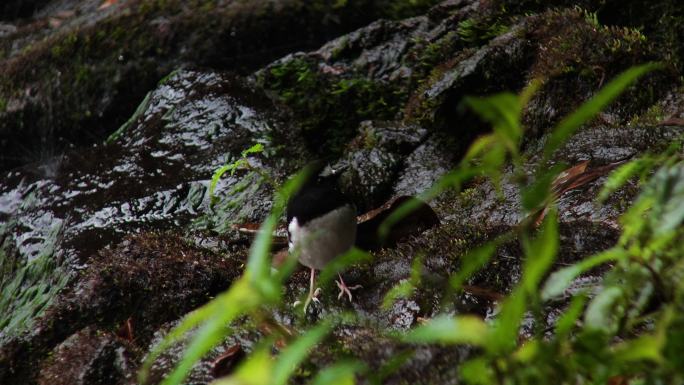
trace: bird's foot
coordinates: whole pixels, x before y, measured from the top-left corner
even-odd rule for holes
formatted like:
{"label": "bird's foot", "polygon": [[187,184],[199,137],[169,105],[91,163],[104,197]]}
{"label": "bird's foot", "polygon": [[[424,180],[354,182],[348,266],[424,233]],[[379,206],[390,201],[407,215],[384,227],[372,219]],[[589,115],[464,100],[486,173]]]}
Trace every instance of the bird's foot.
{"label": "bird's foot", "polygon": [[338,299],[341,299],[345,294],[347,295],[350,302],[352,302],[352,295],[351,290],[355,290],[363,287],[360,285],[355,285],[350,287],[346,285],[342,279],[341,280],[341,276],[339,281],[335,281],[340,291],[338,295]]}
{"label": "bird's foot", "polygon": [[[321,288],[316,288],[315,291],[309,293],[303,304],[303,312],[306,314],[307,309],[310,303],[312,302],[316,303],[320,303],[320,300],[318,298],[321,292]],[[302,301],[298,300],[293,303],[293,307],[296,307],[302,304]]]}

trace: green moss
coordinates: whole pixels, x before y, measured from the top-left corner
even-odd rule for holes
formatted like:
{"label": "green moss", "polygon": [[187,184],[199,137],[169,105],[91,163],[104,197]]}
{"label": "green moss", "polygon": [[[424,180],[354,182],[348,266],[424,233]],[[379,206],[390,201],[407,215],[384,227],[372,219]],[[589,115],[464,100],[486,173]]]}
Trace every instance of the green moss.
{"label": "green moss", "polygon": [[461,204],[462,205],[467,208],[472,207],[478,202],[478,195],[480,191],[477,187],[470,187],[460,192],[459,196]]}
{"label": "green moss", "polygon": [[67,54],[71,53],[78,44],[79,38],[77,32],[71,32],[61,39],[52,47],[51,52],[52,56],[56,59],[61,58]]}
{"label": "green moss", "polygon": [[658,53],[662,60],[672,64],[680,70],[683,66],[684,50],[680,42],[684,36],[684,2],[673,0],[657,0],[647,3],[631,0],[606,0],[604,5],[598,9],[598,18],[606,24],[616,25],[630,29],[638,29],[649,41],[654,47],[658,47]]}
{"label": "green moss", "polygon": [[445,43],[442,48],[444,55],[435,55],[433,59],[440,62],[432,66],[427,65],[428,60],[422,68],[430,70],[425,74],[421,74],[418,70],[412,80],[412,91],[411,96],[405,106],[404,115],[405,119],[412,121],[427,127],[433,127],[436,109],[444,102],[441,98],[429,97],[426,95],[426,91],[442,78],[444,74],[458,64],[463,59],[469,56],[474,52],[475,48],[468,48],[457,50],[455,47],[451,52],[451,46]]}
{"label": "green moss", "polygon": [[231,225],[243,222],[252,216],[258,207],[259,202],[255,202],[252,198],[256,195],[261,193],[264,188],[264,184],[269,182],[261,173],[254,171],[250,171],[243,175],[239,175],[239,180],[232,184],[229,191],[225,195],[208,197],[205,196],[208,192],[207,188],[200,184],[193,186],[193,190],[187,196],[196,197],[192,207],[199,207],[203,201],[210,200],[212,204],[210,209],[194,220],[191,226],[194,230],[208,230],[223,234],[228,233],[231,229]]}
{"label": "green moss", "polygon": [[[646,42],[646,38],[640,31],[633,29],[598,25],[595,16],[585,10],[576,8],[569,10],[549,11],[539,17],[541,24],[532,32],[541,43],[540,54],[532,70],[533,76],[548,78],[559,75],[573,73],[600,78],[613,74],[605,71],[616,72],[623,69],[624,63],[628,65],[635,64],[640,61],[645,61],[650,52]],[[605,67],[609,62],[619,68],[613,70]]]}
{"label": "green moss", "polygon": [[458,25],[457,34],[463,41],[472,46],[481,46],[496,37],[509,31],[509,26],[505,25],[500,18],[495,18],[494,20],[474,18],[470,18],[462,21]]}
{"label": "green moss", "polygon": [[398,112],[406,96],[394,85],[373,81],[361,76],[356,77],[352,76],[342,77],[319,73],[315,62],[302,58],[294,58],[285,61],[261,73],[258,78],[259,84],[276,95],[278,99],[291,108],[300,118],[304,135],[310,148],[318,154],[338,154],[355,134],[358,122],[368,119],[392,119]]}
{"label": "green moss", "polygon": [[2,234],[9,234],[18,225],[15,221],[0,226],[0,239],[5,239],[0,246],[0,329],[4,331],[0,336],[0,340],[10,338],[18,335],[29,329],[51,303],[61,289],[65,287],[69,279],[69,275],[64,273],[62,269],[57,263],[54,253],[61,231],[61,224],[57,223],[42,241],[42,251],[35,259],[26,261],[13,257],[16,252],[8,237],[3,237]]}
{"label": "green moss", "polygon": [[395,0],[393,1],[389,1],[388,4],[383,4],[386,11],[386,16],[393,19],[401,19],[425,12],[432,6],[440,2],[437,0]]}
{"label": "green moss", "polygon": [[657,124],[664,119],[664,112],[662,106],[659,104],[654,104],[641,114],[634,116],[628,123],[628,125],[633,126],[652,126]]}
{"label": "green moss", "polygon": [[341,42],[331,53],[331,59],[332,61],[336,61],[341,58],[340,57],[343,52],[348,48],[348,38],[347,36],[343,36]]}
{"label": "green moss", "polygon": [[418,58],[414,64],[415,72],[412,77],[419,82],[429,75],[435,67],[453,58],[454,54],[461,48],[458,41],[458,35],[457,31],[450,31],[437,40],[426,45],[420,46],[414,55]]}

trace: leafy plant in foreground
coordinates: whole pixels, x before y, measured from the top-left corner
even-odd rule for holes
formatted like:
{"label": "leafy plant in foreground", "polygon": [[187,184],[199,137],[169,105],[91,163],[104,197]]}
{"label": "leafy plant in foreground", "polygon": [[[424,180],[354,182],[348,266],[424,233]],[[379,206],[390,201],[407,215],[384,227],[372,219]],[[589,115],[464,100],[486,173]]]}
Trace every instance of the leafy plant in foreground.
{"label": "leafy plant in foreground", "polygon": [[[684,286],[679,278],[684,276],[680,224],[684,218],[684,165],[670,157],[646,157],[622,166],[610,177],[601,198],[605,197],[635,174],[645,175],[664,159],[666,163],[650,182],[640,197],[622,219],[624,233],[618,245],[556,272],[545,279],[555,260],[559,245],[559,229],[552,191],[552,183],[563,167],[550,165],[551,156],[579,127],[594,116],[640,76],[657,66],[645,65],[624,72],[563,121],[549,137],[542,159],[530,175],[523,167],[525,161],[518,148],[524,131],[520,118],[525,105],[537,87],[536,81],[518,96],[506,93],[487,98],[468,98],[466,103],[493,125],[493,132],[478,139],[471,145],[461,164],[420,197],[428,201],[446,189],[460,189],[463,184],[474,177],[488,176],[497,186],[501,183],[504,167],[511,161],[521,192],[522,206],[528,214],[543,213],[538,221],[525,221],[512,231],[471,250],[462,257],[461,269],[450,278],[451,291],[459,291],[468,279],[491,259],[502,242],[519,239],[525,255],[522,278],[502,302],[497,316],[492,323],[470,315],[439,316],[396,339],[413,344],[463,344],[479,348],[466,362],[459,364],[463,382],[475,384],[603,383],[620,377],[634,382],[666,379],[680,382],[684,360],[677,354],[684,345]],[[287,197],[306,178],[306,171],[286,183],[276,197],[272,213],[265,221],[251,249],[245,273],[228,291],[186,317],[149,356],[141,374],[141,381],[159,353],[192,329],[197,330],[180,363],[163,384],[180,384],[195,362],[230,333],[230,323],[246,315],[257,320],[267,317],[269,308],[282,303],[281,288],[296,262],[292,257],[278,273],[272,274],[269,253],[272,233],[282,213]],[[217,384],[284,384],[311,349],[331,331],[335,324],[325,319],[288,343],[275,358],[271,358],[272,338],[263,340],[230,378],[218,380]],[[543,308],[548,301],[554,301],[578,275],[606,262],[617,263],[596,293],[580,292],[573,295],[565,310],[548,329]],[[322,369],[314,379],[313,384],[354,383],[356,375],[363,374],[374,383],[381,383],[385,375],[399,367],[409,356],[401,356],[377,373],[371,373],[363,363],[345,360]],[[416,260],[410,280],[400,284],[388,293],[385,304],[408,294],[420,285],[420,259]],[[418,201],[408,201],[381,226],[380,234],[387,234],[392,225],[418,205]],[[522,322],[525,317],[533,318],[533,327],[526,341],[519,340]],[[332,276],[342,265],[364,258],[352,255],[321,275]]]}
{"label": "leafy plant in foreground", "polygon": [[[622,166],[611,176],[600,198],[604,199],[634,174],[644,173],[655,164],[667,164],[651,180],[640,197],[622,218],[624,233],[617,246],[553,273],[540,290],[541,282],[554,259],[558,248],[558,231],[550,186],[560,169],[547,166],[552,154],[585,122],[594,116],[639,76],[653,69],[655,64],[631,68],[611,82],[590,100],[562,121],[546,142],[542,159],[529,183],[521,183],[523,207],[531,213],[541,208],[550,209],[536,236],[532,236],[534,223],[524,223],[516,230],[525,250],[522,280],[502,304],[499,315],[493,324],[466,315],[438,319],[409,333],[405,340],[423,343],[451,343],[475,345],[482,349],[482,353],[462,364],[460,373],[466,382],[475,384],[586,383],[604,383],[621,379],[637,382],[647,379],[683,381],[674,364],[663,359],[670,345],[683,346],[681,328],[669,337],[668,330],[676,318],[674,308],[680,308],[684,303],[666,303],[676,297],[680,280],[665,279],[671,270],[678,278],[683,252],[673,247],[681,237],[680,225],[684,217],[684,196],[679,196],[681,163],[668,167],[668,157],[645,157]],[[481,155],[480,164],[502,166],[507,155],[518,168],[517,144],[519,123],[518,106],[513,95],[504,94],[489,98],[468,100],[474,109],[494,125],[494,132],[475,142],[465,160],[478,158],[472,153]],[[542,313],[543,304],[561,294],[578,275],[611,260],[618,263],[606,276],[603,287],[590,299],[586,291],[574,295],[565,311],[555,322],[555,333],[549,335],[544,328],[536,327],[525,343],[518,342],[520,323],[526,312],[534,318],[534,325],[547,325]],[[483,265],[494,252],[493,243],[487,243],[465,256],[463,264],[466,268],[452,277],[452,284],[459,285],[478,267]],[[653,303],[655,293],[662,293],[660,300],[665,302],[653,313],[646,312]],[[501,175],[495,170],[490,176],[496,182]]]}

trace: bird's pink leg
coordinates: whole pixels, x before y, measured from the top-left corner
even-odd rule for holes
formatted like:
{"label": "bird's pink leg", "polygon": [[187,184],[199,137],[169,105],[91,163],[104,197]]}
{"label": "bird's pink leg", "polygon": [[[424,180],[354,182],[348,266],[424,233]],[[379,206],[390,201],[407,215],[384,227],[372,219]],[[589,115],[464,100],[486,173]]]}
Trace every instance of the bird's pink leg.
{"label": "bird's pink leg", "polygon": [[344,282],[340,274],[338,272],[339,281],[336,281],[336,283],[339,289],[340,289],[340,293],[338,295],[338,300],[339,298],[340,300],[345,293],[348,297],[350,302],[352,302],[352,297],[351,290],[355,290],[363,287],[360,285],[355,285],[351,287],[348,287]]}
{"label": "bird's pink leg", "polygon": [[[309,292],[306,299],[304,303],[303,310],[305,314],[307,309],[311,301],[319,302],[317,297],[321,289],[314,289],[315,285],[315,269],[311,267],[310,272],[310,285]],[[298,306],[301,302],[297,300],[293,306]]]}

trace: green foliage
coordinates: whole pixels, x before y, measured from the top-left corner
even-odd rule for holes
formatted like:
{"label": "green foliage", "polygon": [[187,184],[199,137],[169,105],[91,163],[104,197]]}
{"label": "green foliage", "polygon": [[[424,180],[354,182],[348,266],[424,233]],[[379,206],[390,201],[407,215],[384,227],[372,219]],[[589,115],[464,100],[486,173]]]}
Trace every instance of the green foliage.
{"label": "green foliage", "polygon": [[450,285],[456,290],[460,290],[467,279],[482,268],[493,256],[499,241],[492,241],[471,250],[461,257],[461,264],[457,273],[450,278]]}
{"label": "green foliage", "polygon": [[440,316],[433,319],[428,323],[413,330],[404,337],[405,342],[418,343],[462,344],[469,344],[477,346],[483,346],[487,343],[488,337],[488,329],[484,321],[475,316],[469,316],[465,315],[456,317]]}
{"label": "green foliage", "polygon": [[187,375],[194,363],[226,337],[231,331],[228,325],[239,317],[251,314],[258,317],[260,311],[264,311],[264,307],[278,303],[280,299],[284,276],[270,274],[270,246],[272,242],[272,234],[280,217],[284,211],[287,199],[304,182],[311,170],[305,169],[286,183],[276,195],[271,213],[261,227],[260,231],[251,248],[246,270],[243,276],[232,284],[229,290],[187,316],[180,325],[173,329],[148,357],[140,373],[140,382],[145,383],[149,369],[161,352],[170,346],[191,329],[198,328],[196,335],[188,346],[182,359],[172,373],[163,381],[164,385],[180,384]]}
{"label": "green foliage", "polygon": [[465,42],[473,46],[480,46],[492,39],[509,31],[508,25],[504,25],[500,19],[492,20],[483,20],[470,18],[459,22],[457,32],[460,38]]}
{"label": "green foliage", "polygon": [[438,0],[393,0],[388,2],[388,4],[383,4],[383,2],[378,2],[380,7],[385,7],[385,11],[390,18],[396,19],[400,19],[423,13],[431,7],[439,2]]}
{"label": "green foliage", "polygon": [[391,119],[396,115],[406,96],[388,83],[372,81],[363,76],[354,77],[353,75],[336,76],[319,72],[316,63],[300,57],[295,57],[284,61],[259,74],[258,81],[261,86],[275,94],[282,102],[290,107],[300,117],[303,133],[308,142],[310,149],[319,154],[330,156],[329,152],[340,153],[348,141],[355,135],[357,126],[360,121],[368,119]]}
{"label": "green foliage", "polygon": [[[630,264],[636,250],[642,257],[673,244],[672,237],[667,237],[684,219],[679,208],[679,169],[671,169],[657,173],[649,193],[634,205],[639,208],[625,215],[629,222],[642,222],[648,212],[654,220],[650,229],[658,237],[648,243],[648,251],[635,249],[632,237],[644,236],[645,225],[635,225],[630,237],[621,241],[624,247],[617,247],[555,272],[542,284],[555,259],[559,246],[558,226],[550,186],[563,168],[547,166],[551,155],[583,124],[592,118],[621,92],[643,74],[658,67],[652,64],[630,69],[611,82],[593,98],[563,120],[550,136],[545,148],[545,157],[537,166],[532,178],[516,178],[522,190],[523,207],[530,211],[544,207],[545,218],[539,230],[526,221],[516,231],[525,252],[522,280],[502,302],[497,318],[491,325],[472,320],[464,321],[462,316],[438,318],[408,334],[411,342],[465,344],[483,347],[483,352],[463,364],[460,373],[467,383],[486,384],[509,383],[543,383],[553,378],[554,383],[590,383],[605,381],[611,376],[631,373],[634,362],[659,361],[664,344],[663,332],[643,335],[612,346],[610,340],[617,336],[625,337],[625,325],[638,326],[644,308],[653,294],[656,283],[643,281],[654,278],[647,273],[653,269],[637,265],[625,275],[609,278],[619,270],[610,271],[606,283],[614,278],[615,285],[607,285],[587,303],[587,295],[581,291],[575,295],[568,308],[555,325],[557,333],[550,338],[542,333],[535,334],[522,346],[518,340],[521,323],[526,313],[532,316],[536,325],[546,325],[541,309],[543,303],[561,294],[579,275],[608,261]],[[428,199],[447,186],[459,189],[476,171],[498,181],[507,159],[511,159],[518,176],[524,175],[518,144],[522,134],[521,110],[535,86],[518,97],[507,93],[488,98],[470,98],[466,102],[494,127],[493,132],[478,139],[471,146],[460,168],[447,175],[434,189],[425,193],[423,198]],[[450,279],[453,286],[459,287],[488,261],[501,240],[494,240],[474,249],[464,257],[461,269]],[[647,164],[657,164],[643,159],[639,165],[620,169],[608,179],[610,184],[602,195],[607,196],[632,176],[645,170]],[[630,279],[640,282],[628,290],[624,288],[624,281]],[[582,365],[589,358],[602,357],[598,364]],[[581,317],[584,325],[578,331],[576,324]],[[658,201],[664,211],[652,210]],[[636,308],[628,299],[636,295]],[[391,217],[389,225],[397,221]]]}
{"label": "green foliage", "polygon": [[421,281],[422,265],[423,258],[421,256],[414,258],[412,265],[411,274],[408,280],[403,280],[396,284],[388,291],[383,300],[382,307],[383,309],[388,310],[397,299],[404,298],[409,298],[415,292]]}
{"label": "green foliage", "polygon": [[561,121],[552,134],[545,145],[544,152],[546,159],[550,158],[554,151],[558,149],[580,126],[594,117],[602,110],[630,85],[637,79],[647,73],[662,66],[658,64],[651,63],[630,68],[611,81],[594,96],[588,101],[583,104],[575,111]]}
{"label": "green foliage", "polygon": [[[63,230],[61,221],[55,221],[49,230],[41,237],[36,237],[35,241],[40,251],[33,259],[25,260],[17,253],[12,234],[20,224],[15,220],[10,220],[5,223],[0,224],[0,331],[0,343],[10,338],[15,337],[31,329],[36,319],[40,317],[58,294],[68,283],[71,278],[58,263],[54,253],[60,239]],[[25,198],[24,205],[32,205],[32,194]]]}
{"label": "green foliage", "polygon": [[247,168],[251,167],[247,157],[251,154],[255,154],[262,153],[264,149],[263,145],[261,143],[257,143],[241,153],[241,157],[233,162],[225,165],[215,171],[212,177],[208,193],[211,201],[211,205],[213,205],[216,199],[214,192],[217,184],[220,179],[226,172],[230,172],[231,177],[241,167]]}
{"label": "green foliage", "polygon": [[[222,233],[228,232],[233,224],[239,223],[252,214],[255,206],[245,205],[246,201],[255,194],[264,194],[277,184],[267,172],[254,161],[253,156],[263,154],[264,148],[260,142],[241,152],[239,157],[217,169],[212,176],[208,190],[201,184],[187,195],[193,194],[198,207],[208,199],[209,204],[205,213],[201,216],[195,219],[192,225],[194,229],[210,230]],[[220,180],[227,175],[234,180],[228,183],[230,187],[218,195],[216,189]]]}
{"label": "green foliage", "polygon": [[[549,137],[542,161],[531,172],[518,148],[523,135],[522,110],[537,86],[535,82],[520,95],[506,93],[487,98],[468,98],[467,103],[493,126],[493,132],[474,141],[461,164],[420,197],[427,201],[447,189],[458,190],[473,177],[487,177],[497,182],[510,162],[521,193],[521,205],[528,213],[540,215],[536,221],[523,221],[519,226],[464,253],[459,269],[450,277],[448,291],[457,293],[493,257],[502,244],[518,240],[524,255],[521,278],[500,303],[497,313],[490,322],[472,315],[441,314],[408,332],[389,334],[399,342],[411,345],[464,345],[475,348],[464,362],[458,363],[460,380],[468,384],[597,384],[623,379],[631,383],[682,383],[684,377],[681,349],[684,345],[684,268],[682,240],[684,216],[684,162],[678,157],[682,146],[674,145],[667,151],[628,162],[609,176],[599,199],[605,199],[637,174],[645,185],[640,195],[620,220],[624,230],[616,246],[552,272],[560,246],[558,216],[551,187],[562,168],[549,166],[550,157],[572,134],[639,77],[657,66],[647,65],[627,70],[559,124]],[[191,314],[167,336],[147,360],[147,369],[160,352],[193,328],[197,331],[181,362],[163,384],[180,384],[195,361],[230,333],[230,323],[245,315],[258,320],[282,302],[281,287],[290,269],[272,275],[269,256],[272,233],[285,206],[286,198],[305,178],[301,174],[285,185],[275,199],[272,214],[266,219],[252,247],[244,275],[228,291]],[[231,377],[219,380],[218,384],[285,384],[309,353],[336,326],[324,319],[294,339],[272,360],[270,350],[273,341],[268,338],[256,347]],[[408,353],[397,357],[373,374],[365,364],[344,357],[318,372],[312,383],[354,384],[357,376],[365,376],[373,383],[379,383],[412,356]],[[386,310],[396,299],[409,297],[419,290],[422,282],[422,257],[415,258],[410,278],[393,286],[382,303]],[[603,284],[593,290],[567,290],[579,276],[606,264]],[[348,264],[366,261],[369,255],[354,250],[327,268],[321,276],[327,281]],[[386,235],[393,224],[419,205],[417,200],[410,200],[389,216],[379,231]],[[544,308],[548,303],[566,303],[565,310],[551,320]]]}
{"label": "green foliage", "polygon": [[332,365],[320,371],[314,379],[312,383],[314,385],[352,385],[356,383],[355,375],[365,371],[366,367],[363,363],[356,361],[343,361]]}
{"label": "green foliage", "polygon": [[135,111],[129,119],[115,131],[105,140],[105,144],[110,144],[114,142],[126,131],[139,119],[149,106],[150,98],[152,93],[147,93],[144,99],[138,106]]}
{"label": "green foliage", "polygon": [[541,293],[542,300],[548,300],[560,295],[564,292],[577,277],[595,267],[604,264],[608,262],[615,261],[626,258],[628,254],[621,249],[617,248],[612,248],[585,259],[578,263],[567,267],[562,268],[554,272],[546,281]]}

